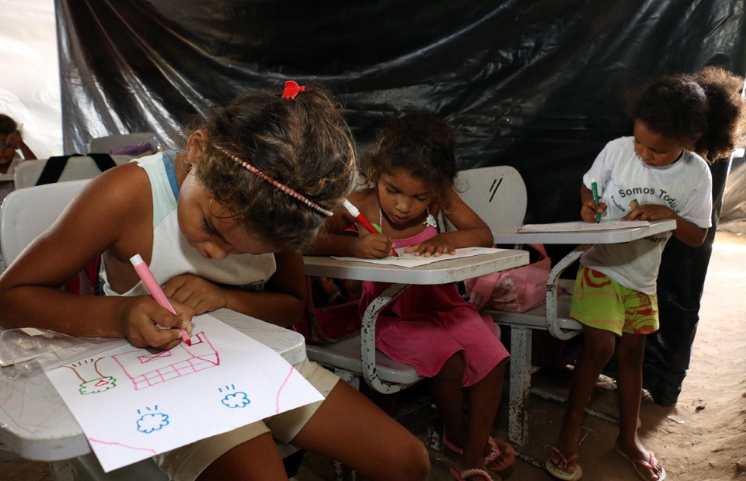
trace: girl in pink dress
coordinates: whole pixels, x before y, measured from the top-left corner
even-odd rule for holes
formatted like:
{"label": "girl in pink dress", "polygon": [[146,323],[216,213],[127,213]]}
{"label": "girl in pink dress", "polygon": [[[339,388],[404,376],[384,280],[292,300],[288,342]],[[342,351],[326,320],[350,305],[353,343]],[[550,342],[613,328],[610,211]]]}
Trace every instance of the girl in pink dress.
{"label": "girl in pink dress", "polygon": [[[493,480],[485,469],[500,472],[509,467],[514,459],[514,452],[508,444],[491,438],[489,434],[499,405],[505,368],[509,355],[499,339],[497,329],[489,317],[483,316],[460,296],[454,285],[412,286],[378,317],[376,328],[376,347],[393,359],[413,366],[420,376],[431,378],[436,404],[446,426],[445,445],[460,456],[457,466],[451,471],[456,479]],[[356,206],[364,216],[377,224],[380,234],[370,234],[363,228],[357,228],[359,235],[347,236],[344,231],[355,224],[355,219],[342,207],[327,222],[329,233],[319,238],[311,252],[320,255],[349,255],[366,258],[381,258],[390,255],[393,246],[399,252],[430,256],[454,253],[456,248],[493,245],[492,234],[487,226],[458,196],[453,187],[456,168],[452,136],[447,126],[441,122],[421,115],[409,115],[390,123],[380,134],[374,147],[362,161],[361,174],[364,181],[374,186],[352,193],[348,200]],[[386,283],[365,282],[360,307],[361,315],[370,303],[388,287]],[[439,234],[435,218],[442,211],[458,230]],[[464,388],[469,391],[469,415],[467,419],[463,411]]]}

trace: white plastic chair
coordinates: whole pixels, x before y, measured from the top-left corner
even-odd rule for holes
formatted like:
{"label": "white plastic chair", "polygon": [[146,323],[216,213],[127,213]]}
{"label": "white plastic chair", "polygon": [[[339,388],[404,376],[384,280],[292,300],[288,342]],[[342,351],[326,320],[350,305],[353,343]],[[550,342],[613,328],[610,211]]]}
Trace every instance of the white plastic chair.
{"label": "white plastic chair", "polygon": [[115,147],[132,146],[138,146],[150,143],[156,151],[161,151],[161,143],[159,139],[154,133],[146,132],[123,134],[112,135],[98,138],[89,139],[87,147],[89,153],[110,153],[110,149]]}
{"label": "white plastic chair", "polygon": [[83,187],[89,180],[70,181],[17,190],[9,194],[5,199],[0,210],[0,248],[4,261],[9,266],[25,247],[56,220],[70,201]]}
{"label": "white plastic chair", "polygon": [[[58,182],[86,179],[90,179],[102,173],[91,157],[83,156],[69,158],[61,175]],[[31,160],[21,163],[16,169],[14,175],[14,181],[16,190],[35,186],[38,179],[46,164],[47,159]],[[114,155],[110,157],[119,166],[127,163],[134,157],[126,155]]]}

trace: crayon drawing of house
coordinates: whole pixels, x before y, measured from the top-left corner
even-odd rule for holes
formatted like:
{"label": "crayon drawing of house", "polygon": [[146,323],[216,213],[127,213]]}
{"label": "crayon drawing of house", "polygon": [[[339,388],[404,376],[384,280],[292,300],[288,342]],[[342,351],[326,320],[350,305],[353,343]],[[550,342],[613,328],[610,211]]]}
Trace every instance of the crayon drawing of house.
{"label": "crayon drawing of house", "polygon": [[135,350],[112,356],[132,382],[135,390],[141,390],[157,384],[181,377],[220,365],[219,353],[215,350],[203,331],[192,336],[190,345],[182,343],[169,351],[164,351],[153,353],[143,349]]}

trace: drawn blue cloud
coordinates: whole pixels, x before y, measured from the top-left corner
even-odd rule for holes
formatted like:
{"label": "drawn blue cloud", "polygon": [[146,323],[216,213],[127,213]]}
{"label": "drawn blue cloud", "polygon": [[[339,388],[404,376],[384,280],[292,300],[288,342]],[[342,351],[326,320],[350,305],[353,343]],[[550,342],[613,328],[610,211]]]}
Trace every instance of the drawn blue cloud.
{"label": "drawn blue cloud", "polygon": [[226,406],[230,408],[242,408],[251,403],[247,396],[245,392],[237,392],[228,394],[223,398],[221,402]]}
{"label": "drawn blue cloud", "polygon": [[144,414],[137,422],[137,430],[144,433],[148,434],[161,429],[169,424],[169,416],[161,413],[155,413],[151,414]]}

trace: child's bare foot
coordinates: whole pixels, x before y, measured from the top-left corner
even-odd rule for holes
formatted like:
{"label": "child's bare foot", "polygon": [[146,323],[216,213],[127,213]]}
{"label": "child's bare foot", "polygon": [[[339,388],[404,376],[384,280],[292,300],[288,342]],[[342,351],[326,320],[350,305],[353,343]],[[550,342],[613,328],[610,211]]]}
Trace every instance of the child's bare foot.
{"label": "child's bare foot", "polygon": [[623,441],[621,438],[617,439],[616,446],[617,451],[631,461],[636,471],[650,481],[660,481],[665,478],[665,471],[661,463],[653,456],[652,452],[644,448],[636,434],[635,433],[634,439],[630,441]]}

